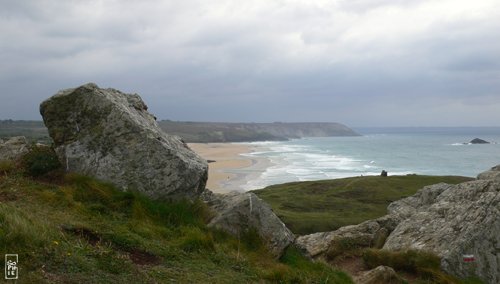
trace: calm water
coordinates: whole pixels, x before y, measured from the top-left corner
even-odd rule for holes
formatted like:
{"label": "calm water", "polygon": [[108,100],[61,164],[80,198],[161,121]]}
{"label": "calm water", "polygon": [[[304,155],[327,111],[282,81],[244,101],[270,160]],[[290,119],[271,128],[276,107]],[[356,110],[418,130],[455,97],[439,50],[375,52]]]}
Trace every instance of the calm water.
{"label": "calm water", "polygon": [[[389,171],[389,175],[398,175],[414,173],[424,175],[460,175],[473,177],[495,165],[500,164],[500,128],[366,128],[355,130],[364,135],[359,137],[304,138],[283,142],[260,142],[251,144],[257,146],[258,151],[247,155],[257,157],[266,157],[273,163],[270,167],[258,173],[259,178],[253,178],[242,186],[247,190],[261,188],[268,185],[287,182],[326,179],[365,175],[378,175],[383,170]],[[492,144],[476,145],[462,144],[477,137],[492,142]],[[246,173],[244,168],[240,173]]]}

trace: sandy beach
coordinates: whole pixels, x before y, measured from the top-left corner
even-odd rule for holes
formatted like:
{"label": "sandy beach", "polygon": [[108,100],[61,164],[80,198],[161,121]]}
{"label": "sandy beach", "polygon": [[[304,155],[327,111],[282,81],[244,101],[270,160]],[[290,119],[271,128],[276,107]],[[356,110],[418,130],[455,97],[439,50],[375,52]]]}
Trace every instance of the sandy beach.
{"label": "sandy beach", "polygon": [[[214,161],[209,163],[209,171],[207,187],[214,192],[220,193],[224,193],[236,190],[241,191],[243,190],[242,186],[246,183],[249,178],[256,178],[259,172],[265,170],[266,161],[241,155],[255,150],[252,146],[244,144],[220,143],[189,143],[188,146],[206,160]],[[253,175],[246,172],[245,169],[252,169]],[[257,165],[260,170],[255,170]]]}

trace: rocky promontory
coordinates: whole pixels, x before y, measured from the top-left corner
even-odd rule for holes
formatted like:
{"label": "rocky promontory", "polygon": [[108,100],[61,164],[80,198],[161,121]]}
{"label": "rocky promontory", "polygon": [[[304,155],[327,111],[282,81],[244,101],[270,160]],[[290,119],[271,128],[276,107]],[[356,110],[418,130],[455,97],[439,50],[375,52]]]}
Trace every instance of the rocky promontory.
{"label": "rocky promontory", "polygon": [[300,247],[310,256],[314,258],[324,258],[333,252],[337,243],[347,240],[359,247],[372,247],[392,251],[417,250],[434,253],[441,259],[441,268],[446,272],[461,278],[476,276],[487,283],[500,283],[500,166],[496,166],[490,170],[480,174],[476,180],[453,185],[442,183],[424,187],[414,195],[391,203],[388,208],[388,215],[356,225],[343,227],[335,231],[312,234],[298,237],[295,243]]}
{"label": "rocky promontory", "polygon": [[147,106],[137,94],[126,94],[114,89],[103,89],[94,84],[90,83],[76,88],[63,90],[40,104],[40,112],[54,142],[55,151],[66,170],[91,176],[114,184],[123,190],[132,190],[141,192],[154,199],[175,199],[182,198],[193,199],[199,196],[205,188],[208,166],[205,160],[192,151],[179,137],[166,134],[159,128],[154,116],[147,111]]}

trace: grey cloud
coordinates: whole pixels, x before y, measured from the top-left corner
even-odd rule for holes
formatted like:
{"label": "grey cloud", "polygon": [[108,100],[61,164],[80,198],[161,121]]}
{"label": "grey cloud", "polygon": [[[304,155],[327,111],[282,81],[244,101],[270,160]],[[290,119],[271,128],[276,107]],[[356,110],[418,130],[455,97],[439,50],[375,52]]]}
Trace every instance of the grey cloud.
{"label": "grey cloud", "polygon": [[[417,7],[436,4],[432,1],[343,1],[338,5],[321,1],[286,3],[278,1],[256,1],[242,3],[209,1],[131,1],[108,2],[68,1],[54,8],[60,1],[9,1],[0,14],[0,97],[7,102],[0,104],[0,119],[8,118],[29,119],[38,118],[38,103],[58,90],[92,81],[103,87],[112,87],[141,94],[158,118],[180,120],[239,121],[338,121],[356,126],[371,125],[495,125],[500,116],[492,107],[499,105],[500,39],[494,35],[500,26],[500,20],[488,9],[481,10],[484,16],[444,18],[447,12],[437,9],[436,15],[421,15]],[[410,18],[423,19],[425,23],[406,21],[397,15],[395,25],[380,18],[377,11],[391,7]],[[474,120],[462,116],[467,110],[467,105]]]}
{"label": "grey cloud", "polygon": [[362,13],[379,8],[386,7],[393,7],[402,6],[407,7],[416,5],[427,2],[420,0],[340,0],[340,7],[344,10],[351,12]]}

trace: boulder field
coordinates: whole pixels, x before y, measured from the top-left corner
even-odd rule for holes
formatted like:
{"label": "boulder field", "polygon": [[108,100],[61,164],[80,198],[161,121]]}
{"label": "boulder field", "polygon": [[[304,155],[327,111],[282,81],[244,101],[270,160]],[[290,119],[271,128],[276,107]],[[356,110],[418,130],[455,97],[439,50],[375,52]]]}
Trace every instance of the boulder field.
{"label": "boulder field", "polygon": [[147,106],[137,94],[126,94],[114,89],[103,89],[92,83],[75,88],[63,90],[42,103],[39,108],[54,144],[54,149],[66,171],[75,172],[110,182],[125,191],[131,190],[140,192],[154,199],[194,199],[201,197],[214,212],[214,217],[207,226],[221,229],[238,236],[255,229],[274,256],[279,257],[287,246],[294,241],[295,236],[275,214],[270,207],[253,193],[233,193],[224,195],[214,194],[205,188],[207,177],[208,164],[188,147],[179,137],[164,133],[159,127],[154,116],[147,111]]}

